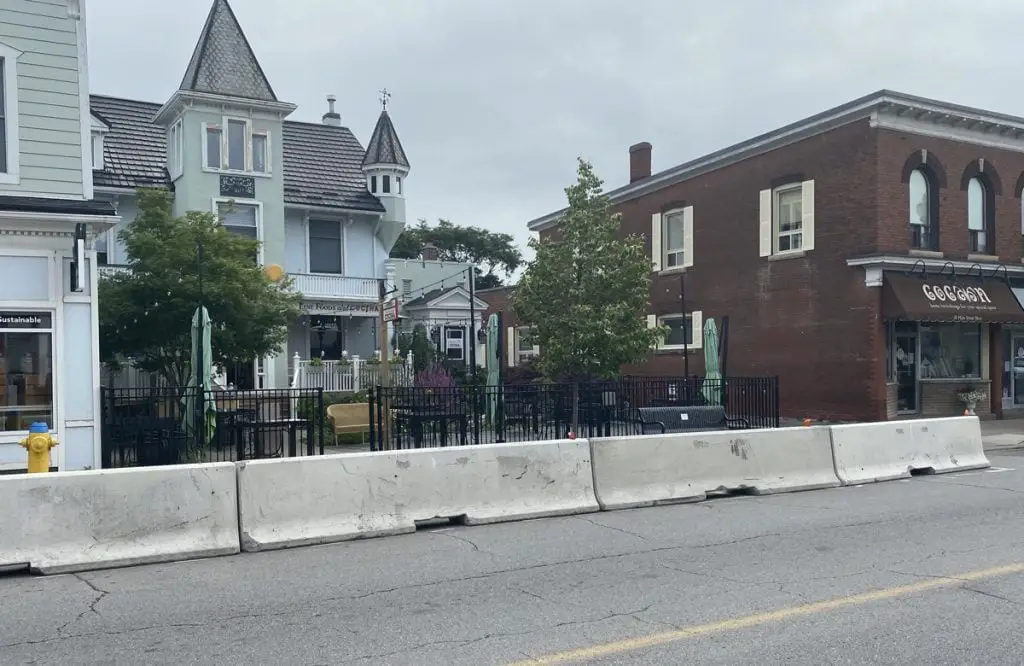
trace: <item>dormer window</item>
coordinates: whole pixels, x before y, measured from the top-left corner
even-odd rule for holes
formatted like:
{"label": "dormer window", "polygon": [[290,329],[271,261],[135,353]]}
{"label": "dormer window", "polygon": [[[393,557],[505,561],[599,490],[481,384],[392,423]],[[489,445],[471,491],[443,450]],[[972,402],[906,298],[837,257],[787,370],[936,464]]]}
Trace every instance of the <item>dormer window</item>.
{"label": "dormer window", "polygon": [[251,121],[246,119],[226,118],[221,125],[205,124],[204,161],[206,169],[210,170],[262,174],[270,174],[270,132],[263,130],[254,130]]}

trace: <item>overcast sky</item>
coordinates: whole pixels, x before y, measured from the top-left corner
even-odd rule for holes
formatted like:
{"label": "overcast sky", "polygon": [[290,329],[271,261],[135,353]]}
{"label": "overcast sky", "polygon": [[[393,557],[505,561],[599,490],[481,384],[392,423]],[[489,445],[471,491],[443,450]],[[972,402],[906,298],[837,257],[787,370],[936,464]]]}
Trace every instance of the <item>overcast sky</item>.
{"label": "overcast sky", "polygon": [[[343,120],[365,146],[379,111],[378,90],[386,86],[393,94],[389,108],[412,165],[407,188],[409,220],[444,218],[513,234],[525,246],[527,221],[564,205],[564,187],[573,181],[577,154],[591,160],[610,190],[628,179],[628,145],[645,140],[652,143],[655,172],[882,88],[1024,116],[1020,46],[1024,4],[1014,0],[737,0],[380,0],[232,0],[231,4],[279,98],[300,105],[291,119],[317,122],[326,108],[325,95],[337,94]],[[92,92],[165,102],[179,84],[212,0],[89,0],[88,24]]]}

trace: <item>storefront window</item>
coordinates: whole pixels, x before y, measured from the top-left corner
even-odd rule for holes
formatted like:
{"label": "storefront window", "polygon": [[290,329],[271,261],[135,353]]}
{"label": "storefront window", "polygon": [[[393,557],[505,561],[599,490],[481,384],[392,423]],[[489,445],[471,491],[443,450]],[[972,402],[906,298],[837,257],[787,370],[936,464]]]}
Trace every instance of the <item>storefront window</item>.
{"label": "storefront window", "polygon": [[53,428],[53,348],[52,315],[48,313],[26,312],[0,312],[0,379],[4,393],[0,408],[0,428],[6,431],[25,431],[34,421],[45,422],[49,427]]}
{"label": "storefront window", "polygon": [[921,375],[922,379],[933,378],[979,378],[981,370],[981,326],[977,324],[944,324],[926,325],[922,324],[920,329],[921,361]]}

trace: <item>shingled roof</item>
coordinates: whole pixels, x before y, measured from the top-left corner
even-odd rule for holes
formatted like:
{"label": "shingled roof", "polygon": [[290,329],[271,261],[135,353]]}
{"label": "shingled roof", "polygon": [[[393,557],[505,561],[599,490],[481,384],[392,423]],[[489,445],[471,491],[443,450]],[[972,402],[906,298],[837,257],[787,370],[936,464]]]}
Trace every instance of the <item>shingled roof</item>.
{"label": "shingled roof", "polygon": [[90,97],[90,110],[111,128],[104,138],[104,169],[93,171],[94,186],[102,187],[135,188],[146,186],[169,186],[170,180],[166,165],[166,131],[151,121],[162,105],[152,103],[95,95]]}
{"label": "shingled roof", "polygon": [[254,53],[233,11],[226,0],[214,0],[213,4],[180,86],[180,90],[276,102],[277,98]]}
{"label": "shingled roof", "polygon": [[[348,128],[309,123],[285,121],[283,126],[284,198],[286,204],[309,205],[380,212],[385,210],[378,198],[368,192],[360,164],[366,151]],[[166,130],[152,122],[160,104],[95,95],[90,96],[91,111],[101,116],[110,129],[104,140],[104,170],[94,170],[94,184],[99,187],[137,188],[144,186],[171,186],[166,166]]]}
{"label": "shingled roof", "polygon": [[388,113],[385,108],[381,113],[373,132],[363,160],[363,166],[378,165],[395,165],[409,169],[409,163],[396,131]]}

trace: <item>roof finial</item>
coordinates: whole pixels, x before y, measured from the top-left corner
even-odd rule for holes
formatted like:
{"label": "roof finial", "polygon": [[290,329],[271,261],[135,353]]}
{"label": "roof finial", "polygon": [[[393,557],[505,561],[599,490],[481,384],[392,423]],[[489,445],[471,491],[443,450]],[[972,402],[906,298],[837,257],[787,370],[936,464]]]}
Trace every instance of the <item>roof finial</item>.
{"label": "roof finial", "polygon": [[379,91],[380,95],[380,102],[381,100],[383,110],[386,110],[386,108],[391,96],[391,94],[385,87]]}

